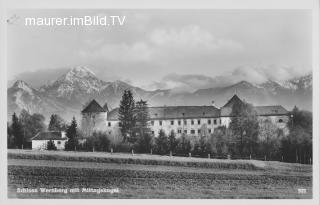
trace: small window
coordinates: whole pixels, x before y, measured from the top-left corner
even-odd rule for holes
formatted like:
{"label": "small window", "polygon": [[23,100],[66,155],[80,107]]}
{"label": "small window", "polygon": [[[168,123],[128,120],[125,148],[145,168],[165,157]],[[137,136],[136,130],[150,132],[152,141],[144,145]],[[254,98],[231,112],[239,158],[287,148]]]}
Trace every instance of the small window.
{"label": "small window", "polygon": [[195,134],[195,130],[192,129],[191,132],[191,134]]}
{"label": "small window", "polygon": [[179,119],[178,124],[179,125],[181,125],[181,121]]}
{"label": "small window", "polygon": [[202,133],[201,132],[200,128],[199,130],[198,128],[198,134]]}
{"label": "small window", "polygon": [[208,129],[208,133],[212,134],[211,133],[211,129]]}
{"label": "small window", "polygon": [[162,126],[162,121],[159,121],[159,125]]}
{"label": "small window", "polygon": [[111,135],[111,131],[109,131],[109,135]]}
{"label": "small window", "polygon": [[182,132],[182,130],[180,129],[178,129],[178,133],[181,134]]}
{"label": "small window", "polygon": [[174,125],[174,121],[171,121],[171,125]]}
{"label": "small window", "polygon": [[151,125],[154,126],[154,121],[151,121]]}
{"label": "small window", "polygon": [[220,118],[220,123],[221,125],[222,121]]}
{"label": "small window", "polygon": [[218,124],[217,123],[217,120],[215,118],[214,120],[214,125]]}
{"label": "small window", "polygon": [[60,146],[61,142],[62,141],[57,141],[57,145],[58,143]]}
{"label": "small window", "polygon": [[184,125],[187,125],[187,120],[184,120]]}
{"label": "small window", "polygon": [[187,134],[187,130],[184,130],[184,133]]}
{"label": "small window", "polygon": [[151,131],[152,135],[154,135],[154,131]]}
{"label": "small window", "polygon": [[278,122],[281,123],[283,122],[283,119],[279,119]]}
{"label": "small window", "polygon": [[194,120],[191,120],[191,125],[194,125]]}
{"label": "small window", "polygon": [[111,122],[108,122],[108,127],[111,127]]}
{"label": "small window", "polygon": [[211,124],[211,120],[209,118],[208,120],[208,124]]}
{"label": "small window", "polygon": [[121,122],[118,123],[120,127],[122,126]]}
{"label": "small window", "polygon": [[198,125],[202,124],[201,123],[201,120],[198,120]]}

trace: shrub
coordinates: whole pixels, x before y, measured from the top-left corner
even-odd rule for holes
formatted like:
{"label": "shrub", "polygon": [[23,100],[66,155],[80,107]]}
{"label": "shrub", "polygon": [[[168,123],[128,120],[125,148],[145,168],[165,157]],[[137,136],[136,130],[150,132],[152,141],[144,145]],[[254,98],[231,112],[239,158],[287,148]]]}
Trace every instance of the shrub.
{"label": "shrub", "polygon": [[47,142],[47,146],[46,149],[49,150],[57,150],[57,148],[54,143],[54,141],[50,140]]}

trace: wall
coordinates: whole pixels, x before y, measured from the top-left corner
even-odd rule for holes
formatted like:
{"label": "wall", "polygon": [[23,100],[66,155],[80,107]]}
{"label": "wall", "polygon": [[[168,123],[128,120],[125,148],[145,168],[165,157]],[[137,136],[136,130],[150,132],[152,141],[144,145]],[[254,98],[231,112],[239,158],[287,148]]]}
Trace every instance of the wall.
{"label": "wall", "polygon": [[81,129],[85,137],[89,137],[95,131],[99,131],[103,132],[107,130],[106,123],[107,117],[107,113],[105,112],[101,112],[99,113],[86,113],[82,115],[81,125]]}
{"label": "wall", "polygon": [[[153,132],[155,136],[159,136],[158,135],[159,132],[162,128],[168,136],[169,135],[172,129],[179,137],[186,129],[187,131],[187,135],[199,135],[198,132],[199,129],[201,133],[205,131],[209,133],[209,129],[210,130],[212,134],[214,129],[221,125],[220,118],[199,118],[195,119],[180,119],[160,120],[154,120],[150,121],[149,122],[149,126],[150,128]],[[106,123],[107,129],[107,133],[111,135],[116,134],[114,133],[119,134],[119,121],[107,121]],[[193,134],[191,134],[191,130],[193,130],[196,132]],[[208,120],[211,120],[211,124],[208,123]],[[195,122],[192,126],[192,120]],[[198,120],[200,120],[200,124],[198,124]],[[186,121],[186,124],[184,124],[184,120]],[[162,125],[160,125],[160,121],[162,122]],[[173,121],[173,125],[172,126],[171,121]],[[178,121],[180,121],[180,125],[179,126]],[[180,129],[181,133],[178,133]],[[151,122],[152,122],[153,121],[153,126]],[[216,123],[213,122],[216,121]],[[110,127],[109,125],[110,122]]]}
{"label": "wall", "polygon": [[[46,147],[49,140],[32,140],[32,149],[35,150],[46,150]],[[54,143],[57,148],[57,150],[64,150],[65,146],[65,144],[67,140],[53,140]],[[60,145],[59,143],[60,141]]]}

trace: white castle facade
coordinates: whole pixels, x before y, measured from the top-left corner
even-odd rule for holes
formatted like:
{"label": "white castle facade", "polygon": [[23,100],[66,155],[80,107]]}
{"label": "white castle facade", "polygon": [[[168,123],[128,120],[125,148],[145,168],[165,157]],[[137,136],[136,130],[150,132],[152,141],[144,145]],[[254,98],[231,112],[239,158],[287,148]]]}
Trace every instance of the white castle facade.
{"label": "white castle facade", "polygon": [[[178,137],[183,134],[195,136],[200,136],[213,133],[214,129],[220,126],[224,126],[228,127],[232,118],[231,113],[233,104],[237,101],[241,101],[237,95],[234,95],[224,106],[219,109],[213,105],[209,106],[174,106],[152,107],[148,108],[150,117],[149,126],[153,135],[156,137],[161,129],[168,135],[173,130]],[[86,108],[82,110],[82,117],[81,128],[85,136],[90,136],[95,131],[107,132],[108,135],[118,136],[120,135],[120,131],[118,115],[118,108],[109,111],[107,107],[101,107],[94,99]],[[280,105],[276,105],[272,106],[255,106],[254,108],[257,113],[259,122],[262,123],[268,120],[275,124],[278,128],[283,130],[285,134],[288,133],[287,124],[289,120],[288,111]]]}

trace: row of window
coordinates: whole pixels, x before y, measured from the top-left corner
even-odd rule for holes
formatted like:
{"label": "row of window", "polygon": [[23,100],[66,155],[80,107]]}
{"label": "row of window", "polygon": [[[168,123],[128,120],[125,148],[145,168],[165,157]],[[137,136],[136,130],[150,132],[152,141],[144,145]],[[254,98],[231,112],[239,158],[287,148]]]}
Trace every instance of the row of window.
{"label": "row of window", "polygon": [[[212,119],[214,120],[208,119],[207,122],[207,124],[211,125],[213,123],[215,125],[217,125],[218,121],[217,119]],[[196,122],[199,126],[201,124],[201,120],[199,119],[197,120],[191,120],[190,124],[193,125],[195,125]],[[162,126],[164,121],[160,120],[158,122],[160,126]],[[175,125],[175,121],[173,120],[171,120],[170,123],[170,125]],[[176,123],[179,125],[181,125],[182,121],[180,120],[179,119]],[[187,120],[183,120],[183,124],[186,125],[187,125]],[[155,125],[155,121],[151,121],[151,125],[153,126]],[[108,127],[111,127],[111,122],[108,122]],[[221,118],[220,120],[220,125],[221,123]],[[120,126],[120,121],[119,124]]]}
{"label": "row of window", "polygon": [[[181,125],[183,121],[184,126],[185,125],[187,125],[187,120],[182,120],[184,121],[178,120],[177,122],[173,120],[171,120],[170,123],[170,125],[175,125],[176,122],[178,124],[176,125]],[[211,125],[213,123],[215,126],[218,122],[218,120],[216,119],[210,120],[212,119],[208,119],[207,122],[207,124]],[[201,120],[199,119],[197,120],[191,120],[190,123],[192,125],[198,124],[199,125],[201,124]],[[163,121],[161,120],[159,120],[159,125],[161,126],[163,125]],[[153,126],[155,125],[155,121],[151,121],[151,125]],[[220,120],[220,125],[221,123],[221,118]]]}
{"label": "row of window", "polygon": [[[188,134],[196,134],[196,130],[192,129],[188,131],[187,129],[183,130],[182,129],[178,129],[177,132],[179,134],[183,134],[181,133]],[[207,130],[210,135],[212,133],[212,129],[209,129]],[[201,129],[198,129],[197,132],[197,134],[201,134]],[[153,130],[152,132],[153,136],[155,133]]]}

